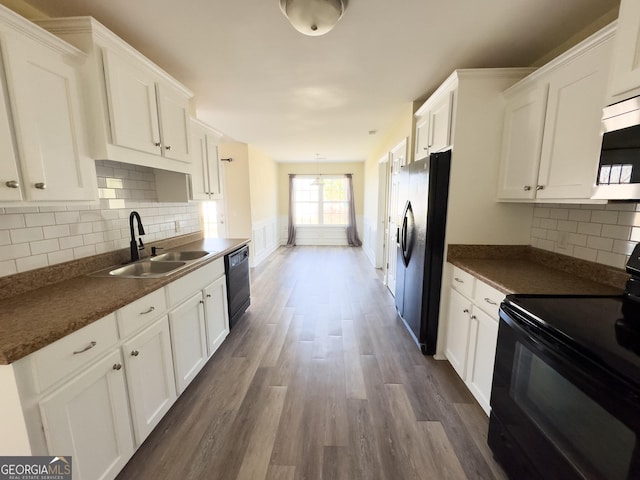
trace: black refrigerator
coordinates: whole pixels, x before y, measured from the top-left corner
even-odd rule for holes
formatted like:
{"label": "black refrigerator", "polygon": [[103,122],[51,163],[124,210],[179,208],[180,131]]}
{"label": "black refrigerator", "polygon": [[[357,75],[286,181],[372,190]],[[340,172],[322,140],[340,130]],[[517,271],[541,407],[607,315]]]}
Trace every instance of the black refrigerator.
{"label": "black refrigerator", "polygon": [[402,218],[397,233],[397,252],[395,302],[398,313],[424,354],[433,355],[436,350],[436,346],[444,254],[451,154],[450,150],[444,152],[431,154],[429,158],[414,162],[401,168],[399,191],[399,204],[404,205]]}

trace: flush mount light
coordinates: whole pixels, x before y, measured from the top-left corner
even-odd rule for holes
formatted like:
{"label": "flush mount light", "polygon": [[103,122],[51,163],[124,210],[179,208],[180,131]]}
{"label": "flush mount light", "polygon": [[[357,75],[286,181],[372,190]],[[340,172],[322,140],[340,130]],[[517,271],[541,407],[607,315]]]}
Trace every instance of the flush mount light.
{"label": "flush mount light", "polygon": [[346,8],[347,0],[280,0],[280,6],[283,13],[287,17],[294,28],[305,35],[314,36],[322,35],[330,31],[342,16]]}

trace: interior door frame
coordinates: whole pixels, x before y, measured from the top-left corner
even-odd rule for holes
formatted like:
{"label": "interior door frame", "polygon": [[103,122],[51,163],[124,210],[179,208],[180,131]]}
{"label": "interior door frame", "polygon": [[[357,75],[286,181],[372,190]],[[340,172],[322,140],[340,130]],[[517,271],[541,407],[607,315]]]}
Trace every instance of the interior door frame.
{"label": "interior door frame", "polygon": [[375,266],[382,269],[383,277],[383,282],[386,283],[387,268],[388,266],[387,262],[388,234],[389,223],[388,218],[388,200],[390,184],[389,185],[390,165],[390,153],[387,153],[378,160],[378,212],[376,240]]}

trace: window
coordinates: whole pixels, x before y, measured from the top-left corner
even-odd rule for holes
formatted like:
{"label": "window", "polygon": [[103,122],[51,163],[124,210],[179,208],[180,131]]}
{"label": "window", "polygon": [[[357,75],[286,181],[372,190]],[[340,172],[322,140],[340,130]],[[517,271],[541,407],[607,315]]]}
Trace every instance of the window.
{"label": "window", "polygon": [[334,177],[322,176],[322,185],[316,185],[316,177],[297,177],[293,180],[295,225],[348,225],[348,188],[347,179],[343,177]]}

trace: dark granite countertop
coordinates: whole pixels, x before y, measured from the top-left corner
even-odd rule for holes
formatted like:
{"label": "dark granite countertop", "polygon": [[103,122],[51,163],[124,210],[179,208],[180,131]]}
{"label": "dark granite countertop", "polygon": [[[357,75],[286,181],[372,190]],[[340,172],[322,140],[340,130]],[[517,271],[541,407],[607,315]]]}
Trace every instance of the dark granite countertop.
{"label": "dark granite countertop", "polygon": [[475,245],[449,245],[447,261],[506,294],[516,293],[537,294],[621,294],[628,275],[622,270],[527,246]]}
{"label": "dark granite countertop", "polygon": [[[249,243],[248,239],[196,239],[192,236],[184,236],[182,245],[175,242],[157,242],[156,245],[166,248],[163,252],[172,250],[205,250],[216,254],[164,278],[142,279],[88,276],[93,272],[109,266],[119,265],[123,255],[121,251],[62,264],[6,277],[0,280],[0,287],[3,291],[12,290],[13,295],[0,299],[0,364],[12,363],[154,291],[175,280]],[[60,281],[41,286],[42,278],[56,277]],[[27,289],[28,284],[38,288]]]}

